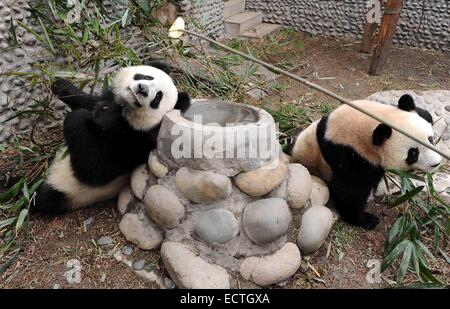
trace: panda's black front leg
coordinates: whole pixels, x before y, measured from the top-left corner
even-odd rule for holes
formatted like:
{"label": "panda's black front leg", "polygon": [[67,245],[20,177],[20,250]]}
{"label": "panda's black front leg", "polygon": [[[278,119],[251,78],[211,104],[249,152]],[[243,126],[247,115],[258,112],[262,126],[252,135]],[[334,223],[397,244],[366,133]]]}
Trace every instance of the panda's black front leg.
{"label": "panda's black front leg", "polygon": [[52,84],[51,88],[54,95],[70,107],[72,111],[79,109],[83,109],[92,110],[96,104],[101,98],[97,96],[90,95],[85,93],[69,81],[65,79],[58,79]]}
{"label": "panda's black front leg", "polygon": [[329,185],[331,198],[335,203],[338,211],[343,220],[353,225],[361,227],[367,230],[372,230],[378,225],[379,221],[378,217],[375,215],[365,211],[367,204],[367,200],[370,193],[371,187],[366,185],[360,180],[350,180],[343,177],[333,177]]}
{"label": "panda's black front leg", "polygon": [[103,131],[106,132],[110,131],[112,133],[116,133],[127,128],[126,120],[125,120],[122,114],[122,108],[117,104],[110,102],[105,102],[100,104],[99,104],[94,108],[93,113],[93,121],[96,126]]}

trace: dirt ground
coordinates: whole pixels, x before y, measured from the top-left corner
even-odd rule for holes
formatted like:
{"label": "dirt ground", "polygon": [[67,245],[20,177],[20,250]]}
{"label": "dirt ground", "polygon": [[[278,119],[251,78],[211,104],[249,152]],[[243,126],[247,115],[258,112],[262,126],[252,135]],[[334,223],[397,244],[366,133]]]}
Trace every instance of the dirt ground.
{"label": "dirt ground", "polygon": [[[116,209],[115,202],[82,210],[57,218],[48,218],[32,215],[29,228],[30,235],[24,248],[0,279],[0,288],[154,288],[155,284],[147,282],[136,275],[130,268],[111,257],[110,251],[128,244],[121,234],[118,227],[120,216]],[[394,48],[382,76],[376,77],[369,76],[366,72],[370,62],[370,56],[358,52],[358,42],[322,37],[311,37],[298,33],[292,33],[289,40],[299,40],[299,51],[293,55],[292,50],[267,59],[278,63],[283,57],[297,64],[293,72],[351,99],[362,98],[381,90],[408,89],[426,90],[435,89],[450,89],[450,53],[409,48]],[[380,217],[380,223],[374,231],[367,231],[349,226],[341,222],[336,222],[326,245],[304,262],[299,270],[289,281],[279,285],[278,288],[376,288],[389,286],[390,280],[395,280],[395,275],[387,271],[383,276],[381,283],[370,284],[366,279],[369,268],[366,263],[372,259],[381,261],[386,233],[397,217],[396,210],[389,210],[382,204],[372,204],[369,209]],[[281,76],[278,81],[287,87],[282,91],[273,91],[263,100],[273,105],[282,102],[297,104],[316,105],[331,101],[327,97]],[[140,251],[134,247],[132,259],[146,259],[146,267],[164,276],[166,273],[157,253]],[[68,284],[65,275],[67,270],[66,263],[71,259],[78,259],[81,263],[81,284]],[[450,270],[447,264],[438,262],[431,265],[436,274],[450,282]],[[112,236],[113,246],[103,247],[95,244],[101,236]],[[91,217],[93,222],[86,228],[84,222]],[[254,100],[253,105],[263,104]]]}

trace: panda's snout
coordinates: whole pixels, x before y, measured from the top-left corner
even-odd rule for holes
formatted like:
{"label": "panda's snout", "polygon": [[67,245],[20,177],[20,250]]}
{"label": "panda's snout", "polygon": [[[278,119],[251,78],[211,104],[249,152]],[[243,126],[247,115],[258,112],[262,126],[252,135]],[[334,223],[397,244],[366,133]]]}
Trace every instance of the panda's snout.
{"label": "panda's snout", "polygon": [[137,86],[136,92],[139,96],[140,95],[144,97],[147,97],[149,92],[149,89],[147,85],[140,83]]}

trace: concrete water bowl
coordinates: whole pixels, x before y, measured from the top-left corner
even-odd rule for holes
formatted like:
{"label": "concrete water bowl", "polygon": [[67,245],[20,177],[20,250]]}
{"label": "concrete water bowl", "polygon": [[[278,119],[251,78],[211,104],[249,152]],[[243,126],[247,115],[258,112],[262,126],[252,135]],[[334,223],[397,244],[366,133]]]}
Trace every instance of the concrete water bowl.
{"label": "concrete water bowl", "polygon": [[279,156],[280,148],[276,138],[276,130],[274,121],[271,115],[262,109],[247,105],[216,100],[196,100],[189,109],[182,114],[177,110],[170,111],[164,118],[158,138],[158,156],[171,167],[179,167],[183,166],[201,170],[209,170],[221,173],[228,176],[232,176],[243,171],[249,171],[266,165]]}

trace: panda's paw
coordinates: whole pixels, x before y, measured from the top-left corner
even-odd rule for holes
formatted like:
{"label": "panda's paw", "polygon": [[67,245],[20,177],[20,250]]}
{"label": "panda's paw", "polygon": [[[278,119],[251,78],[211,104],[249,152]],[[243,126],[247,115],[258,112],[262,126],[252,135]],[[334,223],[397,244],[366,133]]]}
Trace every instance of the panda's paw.
{"label": "panda's paw", "polygon": [[65,79],[58,79],[51,85],[52,93],[55,95],[59,98],[62,99],[71,95],[78,90],[71,82]]}
{"label": "panda's paw", "polygon": [[379,219],[376,215],[366,212],[364,212],[362,216],[362,218],[358,225],[367,230],[371,230],[375,228],[378,224],[379,223]]}
{"label": "panda's paw", "polygon": [[120,111],[113,107],[115,106],[100,105],[94,109],[93,118],[95,125],[99,127],[103,130],[112,130],[118,128],[122,125],[123,120]]}

